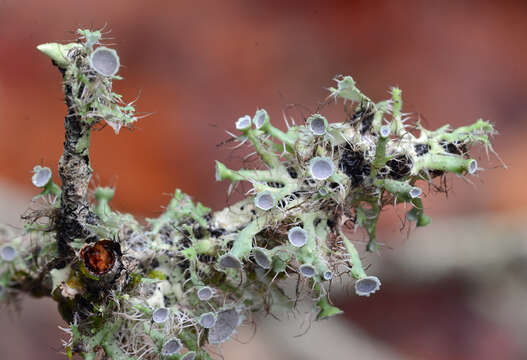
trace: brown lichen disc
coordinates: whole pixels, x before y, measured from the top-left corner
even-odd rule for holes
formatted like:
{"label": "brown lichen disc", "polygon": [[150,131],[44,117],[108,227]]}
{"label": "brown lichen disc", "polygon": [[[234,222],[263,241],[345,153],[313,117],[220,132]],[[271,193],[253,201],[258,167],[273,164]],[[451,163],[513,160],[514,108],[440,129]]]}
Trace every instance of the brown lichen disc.
{"label": "brown lichen disc", "polygon": [[115,262],[115,255],[112,249],[108,246],[109,240],[101,240],[92,245],[86,246],[81,252],[81,257],[84,262],[84,264],[87,269],[95,274],[100,275],[107,273],[111,270]]}

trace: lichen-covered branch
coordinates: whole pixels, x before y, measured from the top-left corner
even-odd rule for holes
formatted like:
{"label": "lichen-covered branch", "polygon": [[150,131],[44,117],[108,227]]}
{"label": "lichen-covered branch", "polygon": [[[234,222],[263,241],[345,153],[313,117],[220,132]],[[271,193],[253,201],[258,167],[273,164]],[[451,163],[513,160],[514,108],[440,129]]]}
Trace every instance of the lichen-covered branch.
{"label": "lichen-covered branch", "polygon": [[[364,250],[377,251],[377,224],[383,207],[406,203],[408,221],[421,228],[432,221],[425,215],[421,198],[424,186],[447,173],[469,176],[479,171],[476,160],[469,156],[470,148],[477,143],[491,150],[490,136],[495,132],[490,122],[482,121],[452,131],[447,125],[434,131],[424,129],[419,123],[412,128],[402,112],[402,91],[394,87],[391,99],[376,103],[360,92],[350,76],[336,78],[337,87],[330,89],[330,98],[351,105],[354,114],[334,122],[317,113],[284,132],[272,125],[270,115],[263,108],[234,122],[234,141],[252,147],[263,168],[234,170],[216,162],[216,180],[231,182],[231,187],[243,181],[252,185],[247,198],[216,213],[177,190],[162,215],[141,224],[132,215],[115,212],[110,205],[115,189],[99,187],[93,193],[94,201],[87,195],[92,172],[89,160],[90,131],[102,121],[118,133],[121,128],[130,126],[138,119],[131,104],[125,104],[111,88],[120,64],[116,51],[101,45],[101,33],[79,29],[80,41],[70,44],[44,44],[38,48],[51,58],[64,76],[64,90],[68,111],[65,121],[66,142],[59,166],[61,186],[53,183],[50,168],[34,167],[33,184],[43,190],[34,200],[42,208],[26,215],[25,233],[18,236],[7,232],[1,234],[0,263],[0,294],[6,301],[21,292],[50,297],[57,301],[61,314],[69,324],[70,341],[65,344],[66,355],[81,354],[85,359],[108,358],[115,360],[142,359],[209,359],[208,347],[229,340],[236,330],[254,311],[293,312],[299,298],[310,298],[318,320],[341,313],[329,300],[327,287],[334,277],[348,275],[355,280],[356,295],[369,296],[380,289],[380,279],[366,273],[361,257],[362,247],[357,249],[351,238],[357,229],[363,228],[370,239]],[[283,289],[287,279],[297,279],[299,293],[291,294]]]}
{"label": "lichen-covered branch", "polygon": [[[87,79],[85,84],[78,85],[75,74],[77,67],[67,67],[63,69],[58,65],[64,78],[64,88],[65,100],[68,110],[64,123],[65,133],[64,151],[59,162],[59,175],[62,182],[60,202],[60,210],[57,227],[57,240],[60,254],[64,256],[68,254],[70,249],[68,243],[73,239],[85,237],[89,234],[84,224],[96,224],[96,219],[90,208],[87,197],[89,184],[91,179],[92,170],[89,159],[89,151],[91,128],[92,124],[80,114],[79,102],[83,101],[84,92],[88,92],[87,88],[91,83]],[[77,62],[82,67],[83,58],[78,47],[66,55],[71,62]]]}

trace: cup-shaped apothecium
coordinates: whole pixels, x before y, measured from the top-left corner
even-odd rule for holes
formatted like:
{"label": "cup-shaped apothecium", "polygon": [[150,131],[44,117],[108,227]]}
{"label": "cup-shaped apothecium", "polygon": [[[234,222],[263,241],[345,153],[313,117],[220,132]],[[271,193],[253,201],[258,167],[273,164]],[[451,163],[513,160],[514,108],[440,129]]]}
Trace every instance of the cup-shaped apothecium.
{"label": "cup-shaped apothecium", "polygon": [[120,65],[120,61],[116,51],[112,49],[101,46],[94,50],[90,56],[89,61],[90,67],[98,73],[104,76],[114,76],[118,72]]}
{"label": "cup-shaped apothecium", "polygon": [[316,180],[325,180],[331,176],[334,172],[334,166],[333,162],[330,158],[322,157],[315,157],[310,161],[309,170],[312,178]]}

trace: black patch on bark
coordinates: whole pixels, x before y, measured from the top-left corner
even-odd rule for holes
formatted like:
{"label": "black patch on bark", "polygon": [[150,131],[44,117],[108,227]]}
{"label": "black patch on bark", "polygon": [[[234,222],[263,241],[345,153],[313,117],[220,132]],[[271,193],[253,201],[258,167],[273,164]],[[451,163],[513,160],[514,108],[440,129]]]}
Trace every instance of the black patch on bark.
{"label": "black patch on bark", "polygon": [[431,147],[427,144],[416,144],[414,147],[414,148],[416,152],[417,156],[421,156],[429,152],[430,148]]}
{"label": "black patch on bark", "polygon": [[371,169],[370,164],[366,161],[362,152],[353,150],[350,145],[347,145],[342,153],[339,165],[340,169],[350,178],[351,182],[351,188],[355,187],[359,185],[363,182],[365,177],[369,176]]}
{"label": "black patch on bark", "polygon": [[287,170],[288,173],[291,178],[296,179],[298,176],[298,174],[295,168],[291,167],[288,167]]}
{"label": "black patch on bark", "polygon": [[446,152],[457,155],[466,155],[468,151],[467,145],[465,144],[456,143],[452,143],[440,142],[441,146],[443,147]]}
{"label": "black patch on bark", "polygon": [[410,158],[405,155],[400,155],[396,157],[387,161],[385,167],[386,177],[396,180],[403,178],[409,175],[413,164]]}
{"label": "black patch on bark", "polygon": [[363,135],[370,131],[374,117],[374,113],[373,112],[366,114],[365,118],[364,116],[361,122],[361,127],[360,131],[361,135]]}

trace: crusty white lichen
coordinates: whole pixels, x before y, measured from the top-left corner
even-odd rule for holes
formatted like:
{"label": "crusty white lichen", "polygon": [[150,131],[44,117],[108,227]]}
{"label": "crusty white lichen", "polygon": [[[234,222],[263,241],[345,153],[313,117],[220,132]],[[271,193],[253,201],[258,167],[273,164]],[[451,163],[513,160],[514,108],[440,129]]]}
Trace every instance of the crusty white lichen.
{"label": "crusty white lichen", "polygon": [[[59,188],[48,176],[35,184],[44,189],[38,198],[42,209],[26,214],[26,232],[17,238],[12,233],[1,233],[0,266],[0,297],[7,299],[22,291],[54,298],[64,319],[70,324],[66,331],[72,336],[65,346],[68,357],[78,353],[88,360],[103,357],[115,360],[181,358],[209,359],[206,344],[220,344],[230,339],[242,322],[255,311],[294,311],[298,295],[287,294],[282,289],[283,281],[294,276],[303,284],[304,295],[312,298],[320,319],[341,313],[328,299],[327,288],[331,279],[349,273],[356,281],[356,294],[367,297],[380,289],[380,279],[366,274],[359,253],[350,238],[359,227],[369,235],[368,252],[377,250],[376,227],[382,208],[400,203],[407,203],[407,220],[419,226],[426,226],[431,220],[424,212],[421,196],[428,184],[450,172],[467,177],[478,170],[477,162],[468,153],[475,143],[492,150],[489,138],[495,132],[492,124],[484,120],[453,130],[447,125],[433,131],[423,128],[420,123],[412,125],[402,112],[401,90],[393,87],[390,99],[377,103],[361,93],[351,76],[336,77],[336,88],[330,88],[330,97],[338,102],[342,99],[351,111],[339,121],[330,121],[321,114],[312,114],[302,124],[291,126],[285,132],[273,126],[269,114],[262,108],[235,121],[234,141],[252,147],[263,164],[260,169],[231,170],[220,162],[216,162],[216,180],[236,183],[247,182],[252,187],[246,199],[215,213],[177,189],[162,215],[141,225],[132,215],[115,212],[109,206],[115,189],[97,187],[90,202],[86,189],[91,173],[88,158],[90,129],[103,120],[116,131],[132,125],[138,119],[131,104],[122,103],[121,96],[111,90],[119,60],[114,50],[101,47],[101,33],[79,29],[80,40],[69,45],[45,44],[38,47],[51,58],[64,75],[64,89],[71,121],[66,123],[66,133],[80,129],[71,140],[75,145],[74,153],[83,157],[84,172],[70,164],[73,176]],[[93,54],[98,51],[111,57],[99,69],[95,69]],[[69,221],[79,227],[75,233],[63,225]],[[72,186],[80,192],[68,197],[63,196]],[[40,179],[41,167],[35,167],[34,181]]]}

